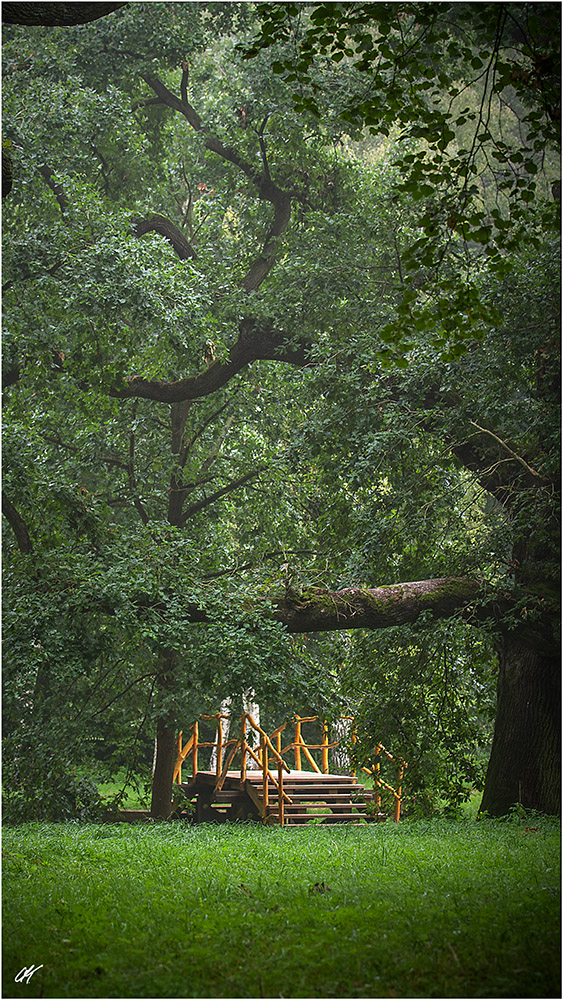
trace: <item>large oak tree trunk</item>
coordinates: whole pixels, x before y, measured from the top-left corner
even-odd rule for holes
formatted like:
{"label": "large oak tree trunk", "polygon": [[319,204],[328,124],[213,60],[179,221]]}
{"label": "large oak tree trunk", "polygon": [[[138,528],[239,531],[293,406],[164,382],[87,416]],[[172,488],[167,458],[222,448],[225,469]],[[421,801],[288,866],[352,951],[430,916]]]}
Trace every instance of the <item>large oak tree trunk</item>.
{"label": "large oak tree trunk", "polygon": [[561,727],[560,723],[561,693],[559,656],[546,654],[524,644],[516,631],[503,637],[500,644],[497,713],[491,754],[487,772],[481,810],[492,816],[505,815],[516,804],[550,814],[558,814],[560,810]]}

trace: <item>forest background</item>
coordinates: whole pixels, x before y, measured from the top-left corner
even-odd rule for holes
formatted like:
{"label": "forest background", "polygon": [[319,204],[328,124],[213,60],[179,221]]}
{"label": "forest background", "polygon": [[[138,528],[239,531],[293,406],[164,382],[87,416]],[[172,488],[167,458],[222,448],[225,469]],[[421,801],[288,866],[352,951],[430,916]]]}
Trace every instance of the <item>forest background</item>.
{"label": "forest background", "polygon": [[369,758],[378,740],[409,761],[410,792],[424,811],[444,800],[453,807],[484,784],[483,809],[496,816],[519,804],[553,814],[559,810],[558,498],[559,494],[559,6],[555,4],[128,4],[88,24],[5,24],[3,40],[4,265],[3,269],[4,724],[5,817],[14,820],[95,814],[99,794],[84,776],[148,776],[154,817],[169,815],[176,733],[198,714],[251,690],[274,725],[292,711],[357,718],[359,757]]}

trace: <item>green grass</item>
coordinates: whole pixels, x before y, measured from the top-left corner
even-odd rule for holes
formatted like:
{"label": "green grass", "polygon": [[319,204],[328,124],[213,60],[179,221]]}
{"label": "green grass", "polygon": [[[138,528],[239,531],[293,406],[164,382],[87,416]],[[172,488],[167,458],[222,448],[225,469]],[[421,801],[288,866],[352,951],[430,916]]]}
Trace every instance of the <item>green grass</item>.
{"label": "green grass", "polygon": [[144,795],[140,793],[134,785],[129,784],[124,787],[124,783],[125,779],[120,780],[118,778],[111,782],[95,781],[101,796],[105,803],[122,791],[126,792],[119,808],[128,809],[145,809],[150,808],[150,794]]}
{"label": "green grass", "polygon": [[[542,818],[502,823],[436,820],[301,830],[263,829],[256,825],[188,826],[183,824],[109,825],[28,825],[4,830],[4,997],[83,997],[559,997],[559,823]],[[13,982],[20,968],[43,964],[26,985]]]}

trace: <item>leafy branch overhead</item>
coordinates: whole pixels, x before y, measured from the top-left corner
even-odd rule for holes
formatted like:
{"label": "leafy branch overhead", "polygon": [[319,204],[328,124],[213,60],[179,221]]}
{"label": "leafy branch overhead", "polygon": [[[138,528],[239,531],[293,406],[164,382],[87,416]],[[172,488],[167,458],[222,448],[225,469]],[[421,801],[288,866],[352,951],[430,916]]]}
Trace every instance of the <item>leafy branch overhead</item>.
{"label": "leafy branch overhead", "polygon": [[[346,70],[347,92],[335,110],[334,128],[359,138],[366,129],[374,135],[398,137],[400,150],[396,163],[400,178],[396,189],[420,203],[419,235],[404,254],[403,266],[406,288],[395,320],[383,331],[389,344],[409,346],[414,330],[435,329],[437,314],[442,326],[434,335],[446,358],[460,356],[468,339],[481,338],[487,326],[500,320],[499,312],[483,305],[478,277],[483,268],[502,277],[510,267],[510,255],[524,239],[539,247],[541,237],[530,224],[530,211],[542,189],[539,176],[549,149],[560,149],[560,49],[559,12],[554,5],[481,4],[478,10],[466,4],[376,3],[320,3],[307,6],[290,3],[259,3],[260,26],[252,42],[238,45],[245,59],[252,60],[262,52],[292,42],[284,56],[275,59],[271,68],[293,87],[295,109],[322,118],[327,112],[320,70],[330,64]],[[548,196],[543,207],[544,223],[558,229],[558,208]],[[439,294],[438,303],[427,304],[420,288],[420,271]],[[446,262],[454,258],[466,261],[465,282],[451,274]],[[554,202],[560,201],[559,161],[555,159],[551,192]],[[486,191],[495,190],[495,204],[488,203]]]}

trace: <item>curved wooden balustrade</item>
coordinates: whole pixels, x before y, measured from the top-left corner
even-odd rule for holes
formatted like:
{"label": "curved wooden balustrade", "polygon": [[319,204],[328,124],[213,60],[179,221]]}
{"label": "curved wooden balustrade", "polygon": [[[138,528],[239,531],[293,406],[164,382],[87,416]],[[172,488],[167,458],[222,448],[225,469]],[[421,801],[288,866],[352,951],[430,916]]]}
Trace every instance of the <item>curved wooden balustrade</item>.
{"label": "curved wooden balustrade", "polygon": [[[179,732],[174,781],[192,793],[201,796],[206,808],[224,806],[224,811],[236,802],[239,816],[243,805],[240,792],[244,792],[250,802],[250,814],[258,814],[264,823],[275,821],[281,825],[301,825],[305,821],[347,821],[365,818],[365,803],[369,794],[357,783],[355,771],[349,776],[331,775],[329,768],[329,750],[342,745],[341,739],[329,743],[329,725],[318,716],[306,717],[294,716],[293,739],[284,746],[282,736],[290,723],[286,721],[269,735],[248,713],[242,713],[238,737],[226,740],[222,722],[233,717],[220,713],[201,716],[192,724],[189,738],[183,744],[183,731]],[[378,818],[386,818],[381,812],[381,788],[388,790],[394,798],[393,820],[399,823],[405,762],[396,758],[379,743],[375,749],[376,760],[368,766],[362,766],[361,771],[373,778],[374,786],[372,797]],[[393,787],[381,777],[381,753],[397,766],[397,788]],[[198,754],[203,747],[215,750],[215,771],[200,772]],[[321,743],[307,743],[303,737],[302,726],[310,723],[321,723]],[[214,722],[217,737],[210,741],[200,739],[199,721]],[[191,765],[191,779],[186,785],[182,780],[182,767],[189,761]],[[260,739],[256,749],[248,742],[249,729],[255,731]],[[323,813],[308,812],[316,806],[331,810]],[[320,767],[310,751],[320,751]],[[290,770],[286,758],[293,754],[294,768]],[[234,770],[233,764],[240,754],[240,770]],[[313,770],[302,769],[303,757]],[[362,793],[364,805],[359,804]],[[351,717],[342,717],[352,723]]]}

